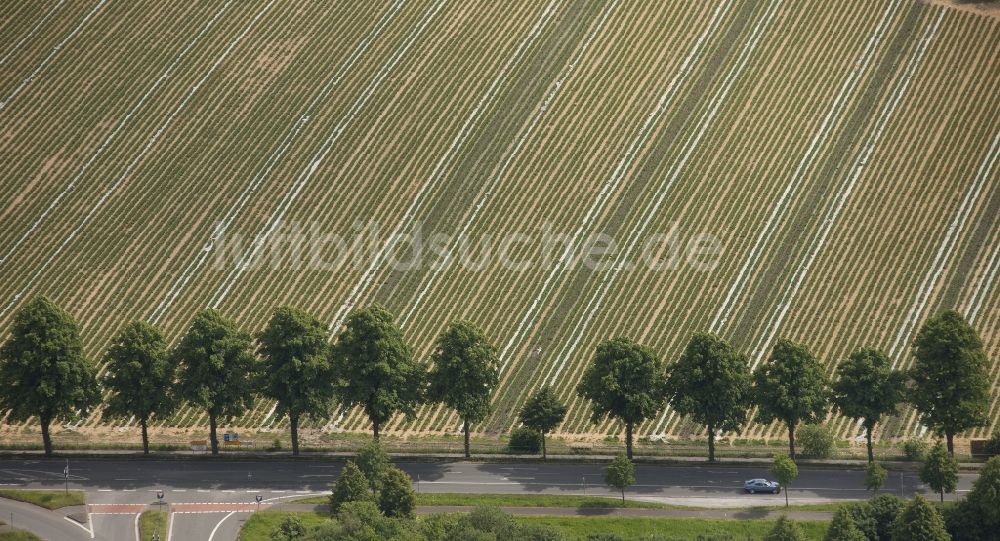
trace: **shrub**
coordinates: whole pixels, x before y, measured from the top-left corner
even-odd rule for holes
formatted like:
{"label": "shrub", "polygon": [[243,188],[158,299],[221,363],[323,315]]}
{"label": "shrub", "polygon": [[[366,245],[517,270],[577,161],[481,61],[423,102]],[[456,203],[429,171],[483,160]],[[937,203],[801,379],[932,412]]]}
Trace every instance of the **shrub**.
{"label": "shrub", "polygon": [[330,508],[332,513],[336,514],[344,503],[362,501],[371,501],[373,498],[369,490],[369,485],[368,481],[357,465],[352,461],[348,461],[337,480],[330,496]]}
{"label": "shrub", "polygon": [[827,428],[822,425],[816,424],[808,424],[799,429],[797,436],[797,441],[801,444],[802,456],[810,458],[817,458],[822,459],[832,457],[834,450],[834,438],[831,432]]}
{"label": "shrub", "polygon": [[523,427],[512,430],[508,446],[511,453],[516,454],[539,454],[541,450],[541,433],[535,430]]}
{"label": "shrub", "polygon": [[271,533],[271,541],[295,541],[301,539],[305,536],[306,531],[304,526],[299,518],[293,515],[288,515]]}
{"label": "shrub", "polygon": [[379,508],[388,517],[398,517],[409,518],[413,516],[413,512],[416,506],[416,499],[414,490],[409,476],[397,467],[391,467],[384,474],[379,492],[378,499]]}
{"label": "shrub", "polygon": [[804,541],[805,537],[798,525],[784,516],[781,516],[775,523],[771,530],[764,537],[764,541]]}
{"label": "shrub", "polygon": [[906,461],[924,461],[928,449],[928,445],[926,441],[917,439],[910,439],[903,443],[903,450]]}
{"label": "shrub", "polygon": [[462,516],[448,532],[446,539],[450,541],[506,540],[517,541],[559,541],[563,538],[558,532],[548,527],[537,525],[521,525],[510,515],[497,508],[481,506],[472,510],[468,515]]}

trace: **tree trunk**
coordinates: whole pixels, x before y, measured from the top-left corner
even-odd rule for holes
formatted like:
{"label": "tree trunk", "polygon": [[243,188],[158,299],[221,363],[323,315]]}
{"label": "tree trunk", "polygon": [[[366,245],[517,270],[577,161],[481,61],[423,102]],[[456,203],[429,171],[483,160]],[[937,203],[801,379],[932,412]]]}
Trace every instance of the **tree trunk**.
{"label": "tree trunk", "polygon": [[786,502],[786,508],[789,507],[788,494],[788,488],[784,486],[782,486],[781,489],[784,493]]}
{"label": "tree trunk", "polygon": [[373,428],[373,437],[375,441],[379,441],[379,422],[375,420],[372,420]]}
{"label": "tree trunk", "polygon": [[41,429],[42,431],[43,447],[45,456],[52,456],[53,451],[49,428],[51,420],[47,415],[40,418]]}
{"label": "tree trunk", "polygon": [[297,414],[289,414],[290,426],[291,439],[292,453],[294,457],[299,455],[298,425],[299,418]]}
{"label": "tree trunk", "polygon": [[946,432],[947,448],[949,455],[954,456],[954,432]]}
{"label": "tree trunk", "polygon": [[626,445],[627,457],[630,461],[633,457],[633,424],[630,422],[626,422]]}
{"label": "tree trunk", "polygon": [[790,458],[794,461],[796,457],[795,448],[795,423],[789,423],[788,426],[789,444]]}
{"label": "tree trunk", "polygon": [[866,425],[866,441],[868,457],[868,463],[874,463],[873,443],[872,438],[873,426]]}
{"label": "tree trunk", "polygon": [[219,455],[219,448],[217,434],[217,419],[214,413],[209,413],[210,427],[210,442],[212,455]]}
{"label": "tree trunk", "polygon": [[463,420],[464,444],[464,452],[466,458],[470,458],[470,442],[469,425],[468,420]]}
{"label": "tree trunk", "polygon": [[543,430],[543,432],[541,432],[541,440],[543,456],[543,460],[547,459],[546,444],[546,434]]}
{"label": "tree trunk", "polygon": [[945,492],[943,488],[940,492],[940,502],[943,503],[944,503],[944,496]]}
{"label": "tree trunk", "polygon": [[142,436],[143,454],[149,455],[148,425],[148,419],[144,417],[140,419],[141,434]]}
{"label": "tree trunk", "polygon": [[709,462],[715,462],[715,432],[714,427],[708,425],[708,442],[709,458]]}
{"label": "tree trunk", "polygon": [[622,500],[623,506],[625,503],[625,489],[623,488],[621,490],[622,496]]}

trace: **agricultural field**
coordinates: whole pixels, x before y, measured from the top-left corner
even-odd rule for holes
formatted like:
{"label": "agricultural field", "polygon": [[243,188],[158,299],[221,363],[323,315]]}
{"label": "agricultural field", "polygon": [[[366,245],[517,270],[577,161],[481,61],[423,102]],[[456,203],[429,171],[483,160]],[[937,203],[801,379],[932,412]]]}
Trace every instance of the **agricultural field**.
{"label": "agricultural field", "polygon": [[[14,310],[35,295],[48,295],[79,319],[88,355],[98,364],[113,334],[132,319],[147,319],[176,340],[199,309],[212,306],[255,332],[279,304],[300,307],[330,323],[331,340],[351,309],[381,302],[393,312],[422,359],[427,359],[434,339],[451,319],[468,319],[483,327],[501,351],[502,379],[491,416],[475,429],[481,437],[504,433],[516,424],[516,410],[536,387],[551,383],[572,408],[558,435],[570,441],[597,441],[620,430],[610,422],[595,424],[574,389],[599,340],[626,334],[673,361],[693,332],[712,330],[761,363],[778,336],[807,342],[832,371],[857,346],[882,347],[900,368],[910,365],[909,344],[922,321],[944,309],[956,308],[978,327],[991,360],[993,425],[1000,412],[1000,13],[911,0],[820,2],[729,0],[657,2],[550,0],[508,3],[468,0],[337,2],[278,0],[171,2],[96,0],[9,2],[0,12],[0,336],[6,336]],[[404,437],[457,432],[461,426],[453,412],[429,405],[411,419],[397,418],[384,432]],[[637,432],[653,439],[699,437],[701,429],[667,410]],[[306,421],[305,432],[367,431],[367,419],[356,409]],[[287,423],[262,399],[232,427],[280,431]],[[876,434],[883,441],[927,435],[910,409],[904,409]],[[206,416],[187,407],[156,423],[162,430],[202,427]],[[73,424],[78,432],[113,430],[97,412]],[[855,423],[832,415],[827,421],[844,440],[861,435]],[[782,427],[753,424],[742,438],[781,438]],[[363,255],[336,261],[348,245]],[[965,435],[983,437],[994,425]]]}

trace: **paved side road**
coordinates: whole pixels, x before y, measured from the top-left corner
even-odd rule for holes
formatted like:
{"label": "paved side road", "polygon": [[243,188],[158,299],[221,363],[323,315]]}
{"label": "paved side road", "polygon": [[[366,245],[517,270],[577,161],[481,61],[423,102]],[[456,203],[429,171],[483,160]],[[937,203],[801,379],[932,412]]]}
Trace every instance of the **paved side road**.
{"label": "paved side road", "polygon": [[[92,539],[89,531],[83,528],[79,524],[66,519],[64,512],[52,511],[30,504],[0,498],[0,518],[15,528],[29,531],[47,541],[80,541]],[[4,526],[6,530],[10,526]]]}

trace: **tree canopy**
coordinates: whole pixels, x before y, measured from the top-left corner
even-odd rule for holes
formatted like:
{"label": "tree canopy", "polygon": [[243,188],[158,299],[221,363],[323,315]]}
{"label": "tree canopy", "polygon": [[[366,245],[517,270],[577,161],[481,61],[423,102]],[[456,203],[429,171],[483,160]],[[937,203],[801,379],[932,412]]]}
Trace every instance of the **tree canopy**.
{"label": "tree canopy", "polygon": [[372,424],[374,437],[378,438],[380,428],[397,413],[412,415],[423,397],[426,375],[423,366],[415,361],[412,348],[404,341],[401,331],[394,322],[391,314],[379,304],[353,312],[347,318],[334,346],[333,353],[334,372],[336,376],[335,394],[345,408],[361,406]]}
{"label": "tree canopy", "polygon": [[894,414],[898,405],[903,399],[905,376],[901,373],[893,370],[890,360],[884,353],[875,349],[862,349],[852,353],[837,369],[837,380],[833,386],[833,401],[837,408],[848,418],[861,419],[866,431],[867,452],[869,463],[874,461],[872,438],[873,430],[883,417]]}
{"label": "tree canopy", "polygon": [[174,408],[175,402],[172,390],[175,377],[175,366],[168,360],[168,345],[158,328],[146,322],[135,321],[123,328],[113,340],[105,356],[107,369],[104,379],[105,388],[111,391],[103,415],[114,418],[135,417],[140,424],[144,454],[149,454],[148,421],[154,415],[167,416]]}
{"label": "tree canopy", "polygon": [[41,426],[45,455],[53,454],[49,426],[53,421],[84,415],[101,401],[94,368],[85,358],[78,325],[70,315],[46,297],[39,297],[20,308],[14,315],[10,337],[0,348],[0,410],[8,410],[8,421],[23,422],[37,415]]}
{"label": "tree canopy", "polygon": [[289,418],[293,456],[299,454],[298,428],[300,417],[304,415],[322,416],[328,413],[333,403],[334,378],[326,326],[316,318],[300,310],[283,306],[275,310],[267,326],[257,336],[258,352],[262,360],[255,385],[262,395],[276,401],[275,416],[287,415]]}
{"label": "tree canopy", "polygon": [[812,354],[806,346],[786,339],[781,339],[775,344],[769,360],[754,373],[754,395],[759,406],[760,422],[767,423],[777,419],[785,423],[788,428],[790,458],[795,459],[795,428],[801,424],[821,421],[828,409],[829,393],[827,378],[820,363]]}
{"label": "tree canopy", "polygon": [[529,429],[537,431],[542,435],[541,442],[543,459],[547,457],[545,442],[545,435],[559,426],[562,422],[568,410],[567,406],[559,400],[551,386],[543,385],[525,402],[519,413],[519,418],[522,424]]}
{"label": "tree canopy", "polygon": [[172,360],[178,364],[178,383],[179,395],[192,404],[205,410],[209,417],[211,450],[213,454],[218,454],[217,424],[219,419],[239,416],[252,406],[253,398],[251,378],[255,368],[255,360],[250,336],[215,310],[206,309],[196,315],[189,329],[171,353]]}
{"label": "tree canopy", "polygon": [[470,424],[482,421],[490,411],[491,402],[490,397],[499,380],[498,352],[479,328],[470,322],[458,321],[450,324],[438,338],[431,356],[432,366],[428,376],[428,398],[456,411],[463,422],[465,456],[470,457],[469,439]]}
{"label": "tree canopy", "polygon": [[988,419],[989,389],[990,384],[987,372],[987,362],[981,339],[975,329],[956,311],[946,311],[939,316],[927,320],[918,333],[913,346],[914,363],[910,371],[913,384],[909,394],[910,400],[920,413],[922,424],[946,437],[949,452],[954,453],[954,436],[964,430],[985,425]]}
{"label": "tree canopy", "polygon": [[906,504],[896,517],[893,526],[892,541],[950,541],[951,537],[946,530],[943,519],[937,509],[918,494],[911,501]]}
{"label": "tree canopy", "polygon": [[752,382],[747,357],[734,350],[729,344],[712,334],[697,333],[692,337],[680,359],[669,368],[666,383],[667,400],[673,409],[679,414],[688,416],[695,422],[706,427],[708,435],[709,461],[715,461],[715,441],[716,431],[739,431],[746,422],[752,402]]}
{"label": "tree canopy", "polygon": [[628,459],[632,459],[633,431],[635,426],[652,417],[663,407],[665,376],[663,365],[651,349],[639,345],[627,338],[620,337],[605,341],[598,346],[591,364],[587,367],[577,388],[578,395],[591,401],[592,420],[595,424],[607,415],[620,420],[626,427],[626,450]]}

